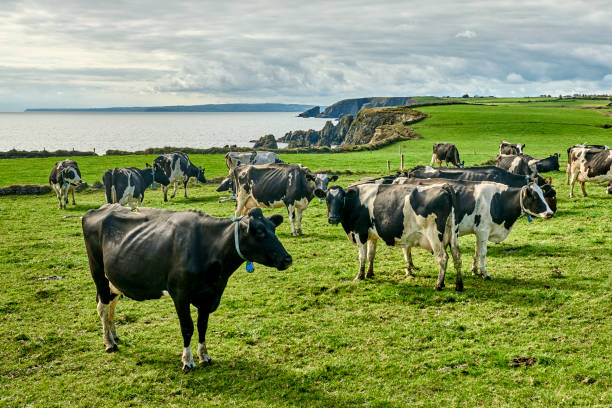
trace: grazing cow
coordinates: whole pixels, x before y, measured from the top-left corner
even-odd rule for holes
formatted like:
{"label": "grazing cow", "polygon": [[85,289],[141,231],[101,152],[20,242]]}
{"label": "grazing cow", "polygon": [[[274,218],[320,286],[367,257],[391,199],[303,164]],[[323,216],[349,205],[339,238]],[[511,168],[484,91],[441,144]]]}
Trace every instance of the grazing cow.
{"label": "grazing cow", "polygon": [[556,153],[546,158],[538,159],[526,154],[523,154],[522,157],[526,160],[529,167],[533,169],[535,166],[535,170],[539,173],[554,171],[558,171],[560,167],[559,166],[559,155],[560,154]]}
{"label": "grazing cow", "polygon": [[579,148],[571,149],[570,182],[570,198],[573,198],[574,185],[577,180],[580,183],[583,194],[586,198],[585,182],[605,183],[612,181],[612,150],[607,150]]}
{"label": "grazing cow", "polygon": [[146,169],[139,169],[134,167],[109,169],[103,174],[103,182],[105,187],[106,199],[107,203],[118,203],[122,205],[129,205],[132,209],[141,205],[144,198],[144,192],[148,186],[153,184],[153,182],[157,182],[166,187],[169,183],[169,179],[159,165],[155,163],[151,166],[146,162]]}
{"label": "grazing cow", "polygon": [[232,189],[235,196],[235,187],[232,181],[231,174],[232,169],[240,165],[267,164],[284,163],[276,153],[265,151],[255,151],[251,152],[228,152],[225,157],[227,167],[230,174],[217,188],[216,191],[220,192]]}
{"label": "grazing cow", "polygon": [[77,164],[74,160],[66,159],[65,160],[56,162],[49,176],[49,182],[51,186],[56,193],[59,203],[59,209],[66,209],[68,202],[68,195],[70,191],[72,194],[72,204],[75,205],[75,198],[74,194],[75,186],[82,184],[81,174]]}
{"label": "grazing cow", "polygon": [[104,346],[108,353],[117,350],[118,337],[113,319],[116,304],[121,294],[138,301],[156,299],[168,294],[173,300],[179,319],[183,340],[182,364],[185,373],[196,367],[190,346],[193,329],[190,305],[194,305],[198,310],[197,328],[199,333],[199,343],[197,353],[201,366],[212,363],[206,348],[205,337],[209,315],[217,309],[229,278],[238,267],[245,262],[255,262],[283,270],[291,265],[292,259],[275,235],[275,229],[283,220],[283,216],[275,215],[265,218],[260,209],[252,209],[247,216],[234,220],[213,217],[196,211],[172,211],[141,207],[137,213],[117,204],[106,204],[98,209],[88,211],[82,218],[83,233],[91,272],[97,291],[97,311],[102,321]]}
{"label": "grazing cow", "polygon": [[511,173],[521,175],[533,176],[538,173],[535,164],[530,166],[528,162],[523,155],[497,155],[495,159],[495,166],[503,169]]}
{"label": "grazing cow", "polygon": [[585,150],[592,151],[611,150],[607,145],[589,145],[586,143],[582,144],[578,144],[571,147],[567,149],[568,157],[568,161],[566,171],[566,182],[569,186],[570,182],[570,169],[573,161],[573,157],[576,157],[580,151]]}
{"label": "grazing cow", "polygon": [[[195,177],[197,182],[205,183],[206,179],[204,175],[204,168],[193,165],[186,154],[181,152],[175,152],[158,156],[154,161],[154,163],[161,167],[168,178],[170,183],[174,184],[174,189],[170,198],[174,198],[178,187],[178,183],[182,182],[184,186],[184,197],[187,198],[187,183],[191,177]],[[164,185],[162,188],[164,195],[164,201],[167,201],[167,192],[170,185]]]}
{"label": "grazing cow", "polygon": [[[455,285],[457,291],[464,290],[461,275],[461,259],[455,223],[455,209],[457,205],[455,193],[451,185],[433,186],[363,184],[345,189],[334,185],[326,191],[316,189],[317,196],[326,200],[328,211],[328,222],[332,224],[341,223],[349,241],[358,247],[360,268],[355,280],[373,276],[373,267],[377,242],[380,238],[389,246],[398,246],[402,248],[420,246],[434,254],[438,264],[439,272],[435,290],[441,290],[444,286],[444,279],[448,258],[446,247],[450,245],[457,274]],[[364,275],[366,257],[368,261],[368,270]]]}
{"label": "grazing cow", "polygon": [[[337,180],[337,175],[330,177],[325,173],[313,174],[308,168],[294,164],[276,163],[278,164],[253,165],[239,166],[232,169],[232,177],[236,185],[237,193],[235,215],[243,214],[251,208],[256,207],[275,208],[286,206],[290,220],[292,235],[297,236],[303,234],[301,227],[302,212],[306,209],[314,196],[314,192],[316,188],[326,189],[329,182]],[[297,213],[297,229],[295,219],[295,213]]]}
{"label": "grazing cow", "polygon": [[523,154],[523,149],[525,146],[525,144],[513,144],[503,140],[499,147],[499,151],[500,155],[519,155]]}
{"label": "grazing cow", "polygon": [[[401,177],[395,180],[393,184],[436,185],[450,184],[456,192],[458,204],[455,213],[455,221],[458,228],[458,235],[475,234],[477,239],[472,271],[474,275],[478,275],[478,264],[480,264],[480,272],[485,279],[490,279],[485,262],[488,241],[500,243],[507,237],[518,218],[525,214],[530,221],[530,216],[538,217],[547,219],[552,217],[554,212],[547,204],[542,189],[533,182],[521,187],[510,187],[503,184],[492,182],[479,182],[460,180],[436,179],[420,179]],[[409,265],[406,271],[409,276],[414,268],[409,248],[405,248],[403,253]]]}
{"label": "grazing cow", "polygon": [[455,169],[451,168],[445,169],[436,169],[431,167],[417,166],[408,173],[409,177],[425,179],[430,178],[440,178],[456,180],[479,181],[491,181],[507,185],[511,187],[522,187],[526,185],[531,181],[535,181],[542,190],[549,206],[555,212],[557,208],[556,201],[556,193],[550,184],[551,178],[547,181],[538,174],[534,179],[530,177],[513,174],[494,166],[472,167],[460,169]]}
{"label": "grazing cow", "polygon": [[433,147],[433,153],[430,165],[433,166],[435,161],[439,168],[444,160],[447,168],[449,162],[458,167],[463,168],[465,163],[460,161],[458,151],[455,145],[451,143],[436,143]]}

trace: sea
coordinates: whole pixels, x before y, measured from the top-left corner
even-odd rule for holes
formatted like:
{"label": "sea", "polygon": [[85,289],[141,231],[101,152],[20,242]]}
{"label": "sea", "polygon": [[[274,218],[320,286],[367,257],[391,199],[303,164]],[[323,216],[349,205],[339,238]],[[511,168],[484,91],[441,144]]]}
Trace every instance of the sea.
{"label": "sea", "polygon": [[297,118],[298,112],[116,112],[20,112],[18,113],[0,113],[0,151],[16,150],[42,150],[53,151],[59,149],[85,151],[94,151],[100,155],[111,149],[130,151],[142,150],[152,147],[189,147],[198,148],[221,147],[225,145],[252,147],[251,141],[271,133],[277,138],[292,130],[322,129],[328,119],[316,118]]}

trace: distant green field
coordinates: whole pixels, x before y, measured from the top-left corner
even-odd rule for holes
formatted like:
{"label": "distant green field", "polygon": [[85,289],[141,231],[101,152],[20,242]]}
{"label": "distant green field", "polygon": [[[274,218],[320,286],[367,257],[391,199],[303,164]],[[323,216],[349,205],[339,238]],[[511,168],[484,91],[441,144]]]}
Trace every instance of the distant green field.
{"label": "distant green field", "polygon": [[[612,199],[601,186],[586,184],[590,197],[569,199],[564,170],[567,146],[577,143],[612,143],[611,118],[595,110],[552,107],[543,103],[498,103],[494,104],[420,107],[432,117],[413,126],[424,138],[394,144],[378,151],[340,154],[284,154],[281,158],[316,169],[351,170],[357,174],[339,176],[342,187],[363,176],[386,174],[386,159],[398,169],[400,145],[407,167],[430,162],[432,144],[439,141],[455,142],[466,165],[479,164],[495,155],[501,140],[526,143],[525,152],[538,158],[560,152],[563,171],[551,173],[558,196],[558,211],[551,220],[518,221],[508,239],[501,244],[490,244],[487,259],[490,282],[470,275],[474,236],[461,237],[465,292],[452,291],[452,272],[444,292],[433,291],[437,270],[432,255],[415,249],[415,263],[422,268],[414,279],[404,277],[402,251],[379,244],[374,279],[353,283],[358,267],[357,249],[348,242],[341,228],[327,225],[325,206],[314,199],[303,218],[304,237],[291,237],[288,223],[279,226],[278,236],[294,259],[294,266],[282,272],[258,265],[252,275],[240,268],[231,278],[219,308],[211,317],[206,341],[214,364],[185,375],[181,371],[182,339],[171,299],[137,302],[124,298],[117,305],[119,353],[105,354],[79,219],[62,217],[79,215],[104,203],[103,191],[90,190],[76,195],[77,205],[59,212],[55,196],[0,196],[0,407],[251,406],[371,406],[378,407],[429,406],[612,406],[612,296]],[[232,216],[233,203],[219,204],[214,185],[190,185],[188,200],[180,190],[175,199],[163,204],[159,189],[146,191],[144,205],[178,210],[195,208],[217,216]],[[55,159],[0,159],[0,185],[32,183],[45,184]],[[84,179],[91,184],[112,166],[144,166],[153,156],[77,157]],[[226,175],[223,155],[193,155],[192,161],[205,167],[208,178]],[[284,208],[264,212],[285,214]]]}

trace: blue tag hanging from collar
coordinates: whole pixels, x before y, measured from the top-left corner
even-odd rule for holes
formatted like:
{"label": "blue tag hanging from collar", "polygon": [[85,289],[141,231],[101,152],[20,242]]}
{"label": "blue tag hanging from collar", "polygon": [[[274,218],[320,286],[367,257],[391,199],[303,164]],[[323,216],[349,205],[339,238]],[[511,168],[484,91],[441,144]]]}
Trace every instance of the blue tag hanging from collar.
{"label": "blue tag hanging from collar", "polygon": [[151,185],[151,189],[155,189],[155,186],[153,182]]}
{"label": "blue tag hanging from collar", "polygon": [[69,185],[68,184],[67,182],[64,182],[64,187]]}
{"label": "blue tag hanging from collar", "polygon": [[527,215],[527,221],[530,222],[532,221],[532,219],[530,215]]}
{"label": "blue tag hanging from collar", "polygon": [[255,268],[253,263],[249,261],[247,261],[245,266],[246,272],[250,273],[254,272]]}
{"label": "blue tag hanging from collar", "polygon": [[323,202],[323,200],[321,199],[319,199],[319,203],[322,204]]}

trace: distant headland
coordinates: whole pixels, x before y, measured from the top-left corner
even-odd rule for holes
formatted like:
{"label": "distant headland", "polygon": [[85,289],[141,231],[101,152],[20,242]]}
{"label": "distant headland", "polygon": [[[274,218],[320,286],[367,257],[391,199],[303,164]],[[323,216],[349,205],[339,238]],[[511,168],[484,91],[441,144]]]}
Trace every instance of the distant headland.
{"label": "distant headland", "polygon": [[272,103],[238,103],[234,104],[216,104],[194,105],[159,106],[143,107],[121,107],[99,108],[28,108],[24,112],[300,112],[311,108],[315,105],[290,104]]}

